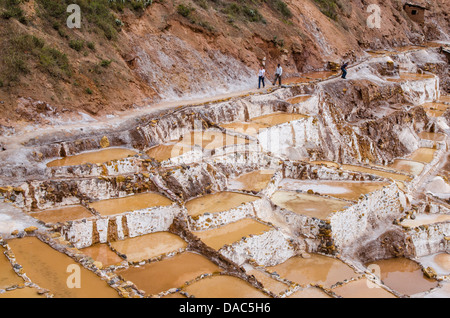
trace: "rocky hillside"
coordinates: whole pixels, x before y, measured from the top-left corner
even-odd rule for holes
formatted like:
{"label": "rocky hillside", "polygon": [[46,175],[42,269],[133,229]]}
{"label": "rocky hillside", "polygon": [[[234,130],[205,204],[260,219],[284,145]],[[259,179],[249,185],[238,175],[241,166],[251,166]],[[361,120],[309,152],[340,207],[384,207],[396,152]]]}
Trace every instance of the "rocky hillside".
{"label": "rocky hillside", "polygon": [[[61,123],[87,119],[91,116],[103,116],[166,100],[189,99],[254,88],[258,65],[265,63],[271,79],[276,63],[282,63],[288,76],[324,68],[343,61],[356,62],[365,58],[367,49],[384,49],[436,40],[448,40],[449,21],[444,0],[428,1],[424,25],[413,22],[404,11],[402,1],[328,0],[156,0],[152,1],[66,0],[0,0],[0,132],[11,132],[20,125]],[[72,3],[80,5],[82,22],[79,29],[67,28],[67,6]],[[367,10],[371,2],[380,6],[381,28],[369,28],[366,21],[372,13]]]}

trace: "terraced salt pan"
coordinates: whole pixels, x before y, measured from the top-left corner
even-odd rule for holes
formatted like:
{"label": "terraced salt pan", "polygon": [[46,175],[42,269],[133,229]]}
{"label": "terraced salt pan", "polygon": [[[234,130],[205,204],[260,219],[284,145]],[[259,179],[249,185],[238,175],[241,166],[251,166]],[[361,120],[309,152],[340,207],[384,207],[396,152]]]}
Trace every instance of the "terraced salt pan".
{"label": "terraced salt pan", "polygon": [[274,126],[293,121],[298,120],[309,117],[301,114],[289,113],[278,112],[280,113],[274,113],[261,116],[251,119],[252,122],[262,124],[268,125],[269,127]]}
{"label": "terraced salt pan", "polygon": [[272,228],[267,225],[252,219],[248,218],[235,222],[216,228],[208,230],[202,231],[193,232],[196,236],[200,238],[205,244],[217,250],[218,250],[227,244],[231,244],[240,240],[244,237],[252,235],[260,235],[266,232],[271,230]]}
{"label": "terraced salt pan", "polygon": [[130,267],[126,269],[121,269],[116,272],[127,281],[132,281],[139,289],[145,291],[147,296],[158,294],[162,292],[167,291],[172,288],[179,288],[187,282],[191,281],[203,274],[210,274],[222,271],[220,267],[213,263],[204,256],[190,252],[183,252],[156,262],[148,263],[142,266]]}
{"label": "terraced salt pan", "polygon": [[333,297],[329,295],[319,288],[315,287],[311,287],[303,289],[302,289],[295,292],[288,296],[287,298],[333,298]]}
{"label": "terraced salt pan", "polygon": [[403,226],[412,228],[421,226],[422,225],[427,225],[440,222],[446,222],[450,221],[450,215],[446,214],[416,214],[414,219],[408,219],[404,220],[401,224]]}
{"label": "terraced salt pan", "polygon": [[430,74],[426,74],[410,73],[404,72],[406,73],[401,72],[399,77],[395,78],[387,78],[388,81],[395,82],[415,81],[420,81],[426,79],[430,79],[435,78],[435,76]]}
{"label": "terraced salt pan", "polygon": [[422,132],[417,135],[422,139],[429,140],[439,142],[445,141],[446,137],[446,134],[427,132]]}
{"label": "terraced salt pan", "polygon": [[162,206],[168,206],[174,204],[171,200],[158,193],[142,193],[120,198],[116,198],[98,201],[89,204],[89,206],[102,215],[105,216],[118,214],[126,212],[139,210],[153,207]]}
{"label": "terraced salt pan", "polygon": [[[12,265],[4,254],[5,250],[4,248],[0,246],[0,290],[9,287],[23,283],[24,283],[23,279],[18,276],[13,269]],[[0,296],[1,298],[1,293]]]}
{"label": "terraced salt pan", "polygon": [[272,202],[280,207],[296,213],[296,214],[303,215],[320,219],[325,219],[332,213],[340,210],[349,205],[348,202],[330,198],[325,198],[320,196],[294,192],[290,191],[276,191],[271,198]]}
{"label": "terraced salt pan", "polygon": [[235,178],[230,180],[228,185],[230,189],[239,190],[255,191],[258,192],[266,188],[273,176],[276,170],[269,170],[263,169],[261,170],[255,170],[255,171],[243,174]]}
{"label": "terraced salt pan", "polygon": [[230,130],[247,135],[252,136],[256,136],[259,132],[260,130],[265,129],[269,127],[269,125],[261,123],[253,122],[233,122],[235,123],[222,124],[221,127],[226,128],[224,129]]}
{"label": "terraced salt pan", "polygon": [[[12,239],[7,242],[16,257],[16,262],[22,266],[26,274],[31,280],[42,288],[48,289],[57,298],[119,298],[118,292],[111,287],[97,275],[78,264],[70,257],[57,251],[35,237],[25,237],[18,239]],[[80,288],[69,288],[67,282],[70,274],[74,270],[69,266],[75,266],[79,270],[81,282]]]}
{"label": "terraced salt pan", "polygon": [[197,298],[269,298],[269,296],[265,294],[245,281],[236,277],[225,275],[216,275],[204,278],[183,288],[189,295],[193,295]]}
{"label": "terraced salt pan", "polygon": [[430,279],[425,276],[419,264],[411,260],[404,258],[393,258],[389,259],[375,261],[365,265],[373,265],[379,266],[379,277],[385,285],[401,294],[411,296],[411,295],[427,291],[437,286],[438,284],[436,280]]}
{"label": "terraced salt pan", "polygon": [[430,267],[435,271],[438,276],[446,276],[450,275],[450,255],[449,253],[441,252],[442,253],[437,253],[430,255],[425,256],[418,259],[418,262],[425,268]]}
{"label": "terraced salt pan", "polygon": [[151,158],[153,158],[161,162],[169,159],[175,157],[180,156],[192,150],[193,149],[189,146],[177,143],[176,144],[164,145],[159,145],[152,148],[146,151],[146,154]]}
{"label": "terraced salt pan", "polygon": [[362,194],[366,194],[380,189],[383,187],[388,185],[388,183],[382,182],[353,181],[341,180],[337,181],[313,180],[283,179],[279,184],[279,189],[284,190],[306,192],[310,190],[321,195],[326,195],[342,199],[351,200],[357,200]]}
{"label": "terraced salt pan", "polygon": [[93,217],[92,213],[82,205],[76,205],[74,206],[67,206],[59,208],[54,209],[50,209],[36,212],[29,212],[28,214],[33,217],[43,222],[52,224],[59,223],[63,223],[67,221],[80,220],[80,219]]}
{"label": "terraced salt pan", "polygon": [[388,166],[390,168],[396,170],[405,172],[409,174],[416,175],[420,175],[420,174],[423,170],[425,166],[423,163],[410,160],[396,159],[393,163]]}
{"label": "terraced salt pan", "polygon": [[292,104],[296,104],[304,102],[308,100],[313,96],[309,95],[300,95],[302,96],[297,96],[289,99],[287,100],[286,101]]}
{"label": "terraced salt pan", "polygon": [[95,164],[99,164],[115,160],[123,159],[128,157],[137,154],[137,152],[133,150],[122,148],[107,148],[102,150],[82,153],[77,155],[71,156],[66,157],[52,161],[47,164],[47,167],[70,166],[87,164],[88,163]]}
{"label": "terraced salt pan", "polygon": [[323,80],[331,77],[338,74],[337,72],[327,71],[317,71],[319,72],[315,72],[305,73],[303,74],[299,77],[291,77],[284,79],[283,78],[283,83],[288,84],[306,83],[317,80]]}
{"label": "terraced salt pan", "polygon": [[179,144],[190,146],[199,146],[204,149],[209,150],[235,145],[247,144],[251,142],[246,139],[230,135],[215,131],[194,131],[184,135],[178,143]]}
{"label": "terraced salt pan", "polygon": [[361,172],[365,173],[379,176],[384,178],[391,179],[404,182],[406,181],[410,181],[411,177],[407,175],[383,171],[366,167],[351,165],[347,165],[345,164],[341,166],[342,171],[343,170],[347,170],[357,172]]}
{"label": "terraced salt pan", "polygon": [[429,148],[419,148],[411,154],[408,158],[409,160],[427,163],[430,163],[433,159],[437,149]]}
{"label": "terraced salt pan", "polygon": [[425,109],[425,111],[429,117],[439,117],[443,115],[449,106],[449,105],[443,103],[435,102],[431,102],[420,105]]}
{"label": "terraced salt pan", "polygon": [[268,267],[269,271],[278,273],[277,274],[281,277],[304,286],[311,284],[320,284],[327,288],[329,288],[338,282],[358,277],[358,275],[351,267],[339,260],[334,258],[317,254],[311,254],[309,258],[304,258],[297,256],[293,257],[278,265]]}
{"label": "terraced salt pan", "polygon": [[107,244],[101,243],[103,244],[96,244],[86,248],[80,249],[81,252],[91,258],[95,261],[100,262],[104,267],[106,266],[117,265],[125,261],[120,257],[113,251],[111,249]]}
{"label": "terraced salt pan", "polygon": [[362,278],[355,281],[350,282],[336,287],[332,289],[333,292],[340,296],[344,298],[397,298],[395,295],[383,288],[371,282],[365,278]]}
{"label": "terraced salt pan", "polygon": [[257,200],[261,198],[255,196],[234,192],[217,192],[219,193],[210,194],[199,197],[191,200],[185,203],[185,206],[190,216],[196,216],[201,215],[205,213],[214,213],[226,211],[239,207],[240,205]]}
{"label": "terraced salt pan", "polygon": [[167,232],[156,232],[148,234],[113,242],[110,243],[112,248],[116,251],[126,256],[127,261],[132,262],[137,262],[145,260],[148,260],[161,255],[181,250],[187,247],[187,243],[177,235]]}
{"label": "terraced salt pan", "polygon": [[247,270],[247,274],[249,275],[253,275],[257,280],[263,284],[264,288],[265,288],[275,294],[283,294],[288,290],[289,286],[289,285],[279,281],[275,279],[270,275],[264,272],[264,273],[258,270],[253,269],[251,270]]}

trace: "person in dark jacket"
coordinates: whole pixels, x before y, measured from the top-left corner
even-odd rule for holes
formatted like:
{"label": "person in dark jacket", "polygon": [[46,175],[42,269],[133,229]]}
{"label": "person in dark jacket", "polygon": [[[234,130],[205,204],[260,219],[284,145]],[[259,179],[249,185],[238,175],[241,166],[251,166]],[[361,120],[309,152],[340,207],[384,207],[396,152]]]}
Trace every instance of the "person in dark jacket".
{"label": "person in dark jacket", "polygon": [[341,78],[346,79],[347,74],[347,70],[348,64],[346,61],[341,67],[342,74]]}

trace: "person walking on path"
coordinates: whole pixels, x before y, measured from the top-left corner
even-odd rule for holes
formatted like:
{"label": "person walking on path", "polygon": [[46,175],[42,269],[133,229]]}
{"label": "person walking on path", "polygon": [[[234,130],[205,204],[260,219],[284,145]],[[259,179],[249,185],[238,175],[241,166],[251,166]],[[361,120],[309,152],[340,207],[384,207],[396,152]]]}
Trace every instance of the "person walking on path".
{"label": "person walking on path", "polygon": [[261,65],[261,67],[259,71],[259,78],[258,89],[262,88],[261,87],[261,83],[262,84],[264,89],[265,87],[265,71],[264,66]]}
{"label": "person walking on path", "polygon": [[282,84],[282,78],[283,70],[280,64],[278,64],[278,66],[276,70],[275,79],[273,83],[273,85],[275,85],[278,79],[279,83],[279,86],[283,85]]}
{"label": "person walking on path", "polygon": [[348,64],[346,61],[341,67],[342,74],[341,78],[346,79],[347,74],[347,70]]}

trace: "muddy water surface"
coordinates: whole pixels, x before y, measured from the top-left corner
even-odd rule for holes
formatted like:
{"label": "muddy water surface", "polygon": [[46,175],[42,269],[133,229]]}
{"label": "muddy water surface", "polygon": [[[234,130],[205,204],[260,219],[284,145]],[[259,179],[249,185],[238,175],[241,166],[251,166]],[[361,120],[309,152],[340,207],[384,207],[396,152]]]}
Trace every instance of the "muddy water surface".
{"label": "muddy water surface", "polygon": [[422,132],[417,135],[422,139],[427,140],[437,141],[440,142],[445,140],[446,139],[446,135],[439,133],[426,132]]}
{"label": "muddy water surface", "polygon": [[[89,298],[104,298],[119,297],[118,292],[112,288],[105,282],[92,272],[77,264],[68,256],[55,250],[35,237],[23,237],[25,238],[9,240],[8,243],[15,255],[18,263],[23,266],[24,271],[30,279],[41,287],[47,289],[58,298],[78,298],[82,297]],[[67,282],[71,283],[78,280],[69,275],[80,273],[79,278],[81,283],[80,288],[70,288]]]}
{"label": "muddy water surface", "polygon": [[392,179],[398,181],[410,181],[411,177],[407,176],[407,175],[388,172],[383,171],[366,167],[350,165],[342,165],[341,169],[343,170],[347,170],[357,172],[361,172],[378,176],[389,179]]}
{"label": "muddy water surface", "polygon": [[110,242],[112,248],[121,254],[125,254],[128,262],[137,262],[150,259],[158,256],[185,248],[187,244],[183,239],[176,235],[168,232],[156,232],[154,233],[148,234],[132,238],[128,238],[120,241]]}
{"label": "muddy water surface", "polygon": [[261,123],[251,122],[234,122],[236,123],[223,124],[220,126],[226,129],[241,133],[247,135],[252,136],[256,136],[259,132],[261,130],[270,127],[269,125]]}
{"label": "muddy water surface", "polygon": [[18,276],[13,269],[13,268],[11,264],[4,253],[6,249],[0,246],[0,289],[1,289],[22,283],[23,284],[24,283],[23,279]]}
{"label": "muddy water surface", "polygon": [[346,206],[351,205],[347,202],[335,199],[327,198],[316,195],[312,195],[303,193],[298,193],[290,191],[276,191],[271,198],[273,203],[281,207],[301,215],[304,215],[321,219],[325,219],[332,213],[341,210]]}
{"label": "muddy water surface", "polygon": [[240,205],[260,199],[259,197],[235,192],[217,192],[219,193],[210,194],[199,197],[191,200],[185,203],[185,206],[188,211],[189,215],[194,216],[200,215],[206,213],[215,213],[229,210],[235,208],[239,207]]}
{"label": "muddy water surface", "polygon": [[405,258],[394,258],[390,259],[376,261],[366,265],[374,264],[379,266],[380,274],[382,282],[387,286],[401,294],[408,295],[412,295],[418,293],[427,291],[437,286],[438,285],[437,281],[427,278],[423,273],[420,266],[415,262]]}
{"label": "muddy water surface", "polygon": [[358,280],[347,283],[332,289],[333,293],[334,292],[338,295],[344,298],[397,298],[394,294],[364,278]]}
{"label": "muddy water surface", "polygon": [[120,257],[113,251],[111,249],[107,244],[97,244],[86,248],[80,249],[82,253],[90,257],[95,261],[101,262],[104,268],[106,266],[117,265],[124,261],[121,257]]}
{"label": "muddy water surface", "polygon": [[399,77],[397,78],[387,78],[388,81],[395,82],[415,81],[416,81],[435,78],[435,76],[430,74],[406,73],[408,72],[403,73],[401,72]]}
{"label": "muddy water surface", "polygon": [[381,182],[350,181],[343,180],[339,181],[302,180],[289,179],[283,179],[278,186],[282,190],[298,191],[306,192],[311,190],[322,195],[327,195],[343,199],[352,200],[356,200],[363,194],[367,194],[383,188],[385,186],[389,185],[389,183]]}
{"label": "muddy water surface", "polygon": [[411,154],[408,159],[413,160],[411,161],[416,161],[420,162],[429,163],[432,161],[437,150],[438,149],[428,148],[419,148]]}
{"label": "muddy water surface", "polygon": [[289,113],[271,113],[273,114],[269,114],[254,118],[250,121],[257,123],[264,124],[270,126],[274,126],[293,121],[303,119],[309,117],[301,114]]}
{"label": "muddy water surface", "polygon": [[444,103],[429,102],[431,103],[426,103],[422,105],[428,116],[435,117],[439,117],[443,115],[449,106],[450,105],[442,104]]}
{"label": "muddy water surface", "polygon": [[236,277],[225,275],[216,275],[214,276],[205,278],[185,287],[184,289],[189,295],[193,295],[197,298],[270,298],[266,294],[251,285],[247,282]]}
{"label": "muddy water surface", "polygon": [[391,164],[387,166],[392,169],[401,171],[414,175],[418,175],[422,172],[424,168],[424,164],[423,163],[410,160],[397,159]]}
{"label": "muddy water surface", "polygon": [[145,291],[147,295],[157,294],[161,292],[166,291],[172,288],[179,288],[186,282],[190,281],[203,274],[209,274],[222,271],[219,267],[203,256],[195,253],[185,252],[157,262],[150,263],[137,267],[129,267],[128,269],[118,270],[117,273],[125,279],[133,282],[141,289]]}
{"label": "muddy water surface", "polygon": [[85,218],[89,218],[94,217],[92,213],[82,205],[76,205],[74,206],[68,206],[36,212],[30,212],[29,215],[33,217],[46,223],[54,224],[59,222],[62,223],[73,220],[79,220]]}
{"label": "muddy water surface", "polygon": [[289,99],[286,101],[292,104],[296,104],[304,102],[308,100],[313,96],[311,95],[304,95],[300,96],[297,96]]}
{"label": "muddy water surface", "polygon": [[229,181],[229,187],[233,189],[238,190],[256,191],[258,192],[266,188],[269,183],[275,172],[274,170],[266,170],[258,170],[248,173],[243,174]]}
{"label": "muddy water surface", "polygon": [[49,162],[46,166],[50,167],[63,166],[67,166],[80,165],[88,163],[95,164],[99,164],[115,160],[123,159],[134,155],[138,153],[133,150],[122,148],[107,148],[102,150],[90,152],[83,153],[76,155],[67,157]]}
{"label": "muddy water surface", "polygon": [[448,214],[417,214],[416,216],[415,214],[415,219],[408,219],[404,220],[401,224],[404,226],[409,227],[417,227],[421,225],[426,225],[441,222],[445,222],[450,221],[450,215]]}
{"label": "muddy water surface", "polygon": [[139,210],[153,207],[162,206],[168,206],[174,204],[171,200],[160,194],[156,193],[140,193],[142,194],[137,194],[120,198],[116,198],[98,201],[89,204],[89,206],[99,213],[104,216],[118,214],[126,212]]}
{"label": "muddy water surface", "polygon": [[231,244],[235,242],[240,241],[243,237],[247,237],[250,235],[259,235],[264,233],[272,229],[271,227],[255,220],[247,218],[239,221],[235,222],[213,229],[203,231],[193,232],[198,237],[207,245],[217,250],[218,250],[226,244]]}
{"label": "muddy water surface", "polygon": [[288,296],[288,298],[334,298],[329,295],[319,288],[315,287],[310,287],[298,291]]}
{"label": "muddy water surface", "polygon": [[189,146],[185,145],[176,143],[177,144],[165,145],[159,145],[152,148],[145,152],[151,158],[153,158],[161,162],[175,157],[180,156],[187,152],[191,151],[193,149]]}
{"label": "muddy water surface", "polygon": [[338,259],[317,254],[311,254],[311,258],[293,257],[285,262],[275,266],[269,267],[267,268],[271,271],[276,271],[281,277],[297,283],[301,285],[314,284],[320,284],[328,288],[332,285],[343,280],[358,277],[358,276],[353,269]]}

